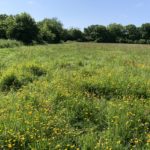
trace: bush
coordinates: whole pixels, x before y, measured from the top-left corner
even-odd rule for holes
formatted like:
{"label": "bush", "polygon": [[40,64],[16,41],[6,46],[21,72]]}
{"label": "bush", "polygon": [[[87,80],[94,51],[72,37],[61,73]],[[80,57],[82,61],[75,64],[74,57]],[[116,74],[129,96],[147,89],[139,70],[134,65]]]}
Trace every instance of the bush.
{"label": "bush", "polygon": [[132,44],[135,42],[132,40],[127,40],[127,43]]}
{"label": "bush", "polygon": [[126,43],[130,42],[126,39],[121,38],[119,39],[115,42],[122,43]]}
{"label": "bush", "polygon": [[150,44],[150,40],[147,40],[147,44]]}
{"label": "bush", "polygon": [[35,76],[41,76],[46,74],[46,71],[44,69],[34,65],[32,66],[30,66],[29,69],[31,73]]}
{"label": "bush", "polygon": [[135,44],[139,44],[139,40],[135,40],[134,43]]}
{"label": "bush", "polygon": [[140,44],[146,44],[146,40],[145,39],[141,39],[137,42]]}
{"label": "bush", "polygon": [[23,45],[21,42],[14,40],[7,40],[1,39],[0,42],[0,48],[10,48],[17,47]]}
{"label": "bush", "polygon": [[9,74],[11,75],[7,75],[2,78],[0,85],[2,91],[8,91],[12,89],[16,90],[20,88],[22,84],[21,83],[18,79],[14,74]]}

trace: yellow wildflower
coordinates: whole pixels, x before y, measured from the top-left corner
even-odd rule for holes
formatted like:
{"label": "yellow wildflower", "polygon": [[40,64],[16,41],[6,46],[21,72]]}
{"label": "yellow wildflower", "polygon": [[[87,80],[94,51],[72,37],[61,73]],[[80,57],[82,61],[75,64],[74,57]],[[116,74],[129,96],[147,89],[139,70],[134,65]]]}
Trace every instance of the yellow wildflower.
{"label": "yellow wildflower", "polygon": [[13,147],[12,144],[8,144],[8,148],[11,149]]}

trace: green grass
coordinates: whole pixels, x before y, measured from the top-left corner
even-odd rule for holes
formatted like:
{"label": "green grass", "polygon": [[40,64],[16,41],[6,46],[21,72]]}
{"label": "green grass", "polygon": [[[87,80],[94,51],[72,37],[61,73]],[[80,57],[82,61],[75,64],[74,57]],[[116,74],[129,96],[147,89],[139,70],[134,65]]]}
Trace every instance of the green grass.
{"label": "green grass", "polygon": [[150,46],[146,45],[101,44],[87,43],[69,43],[65,44],[38,46],[33,46],[4,49],[0,49],[0,149],[12,149],[16,150],[21,149],[29,150],[31,149],[42,150],[46,149],[77,150],[125,150],[129,149],[146,150],[150,150],[150,58]]}

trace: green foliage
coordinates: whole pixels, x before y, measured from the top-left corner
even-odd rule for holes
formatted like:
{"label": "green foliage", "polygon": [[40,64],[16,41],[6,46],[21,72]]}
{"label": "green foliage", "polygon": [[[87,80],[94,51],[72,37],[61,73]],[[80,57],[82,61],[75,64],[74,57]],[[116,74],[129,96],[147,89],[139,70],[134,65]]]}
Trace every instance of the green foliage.
{"label": "green foliage", "polygon": [[38,29],[35,21],[34,20],[29,14],[25,13],[22,13],[20,14],[10,18],[8,18],[8,23],[9,21],[7,35],[10,39],[14,39],[24,42],[25,44],[29,44],[33,42],[32,41],[37,39],[38,31]]}
{"label": "green foliage", "polygon": [[83,34],[79,29],[75,28],[72,28],[67,31],[68,33],[67,32],[68,36],[67,40],[73,41],[77,41],[80,42],[84,41],[84,35]]}
{"label": "green foliage", "polygon": [[15,40],[2,40],[1,38],[0,43],[0,48],[9,48],[18,47],[24,45],[20,42]]}
{"label": "green foliage", "polygon": [[62,23],[55,18],[51,19],[45,19],[42,21],[38,23],[38,26],[40,30],[40,36],[41,40],[42,40],[48,43],[58,43],[62,40],[62,36],[63,30]]}
{"label": "green foliage", "polygon": [[[140,38],[140,32],[139,29],[135,25],[132,25],[132,24],[128,25],[125,27],[125,35],[127,39],[131,40],[132,42],[130,42],[130,43],[133,43],[133,41],[138,40]],[[129,42],[128,43],[129,43]]]}
{"label": "green foliage", "polygon": [[140,44],[146,44],[146,40],[145,39],[141,39],[137,42]]}
{"label": "green foliage", "polygon": [[46,74],[46,71],[43,69],[35,65],[33,65],[29,67],[29,71],[34,75],[37,76],[41,76]]}
{"label": "green foliage", "polygon": [[1,38],[6,39],[6,35],[7,29],[6,18],[7,20],[8,16],[4,14],[0,15],[0,39],[3,39]]}
{"label": "green foliage", "polygon": [[91,41],[102,42],[107,42],[108,40],[108,36],[109,36],[105,26],[99,25],[93,25],[89,26],[89,27],[84,29],[85,37],[87,41]]}
{"label": "green foliage", "polygon": [[9,15],[4,14],[0,14],[0,19],[1,21],[6,19],[8,16]]}
{"label": "green foliage", "polygon": [[2,78],[0,84],[1,90],[4,91],[8,91],[12,89],[16,90],[20,88],[21,87],[21,83],[18,79],[14,74],[7,74],[3,77]]}
{"label": "green foliage", "polygon": [[120,39],[124,38],[124,31],[125,33],[124,28],[121,24],[112,23],[114,24],[110,24],[107,28],[109,32],[111,37],[111,41],[114,42],[119,42]]}
{"label": "green foliage", "polygon": [[[42,21],[36,22],[29,14],[25,13],[21,13],[14,16],[12,15],[8,15],[4,14],[0,15],[0,39],[14,39],[22,42],[26,44],[33,44],[33,45],[37,44],[58,43],[69,41],[74,41],[81,42],[88,41],[100,43],[119,43],[140,44],[149,44],[150,36],[150,23],[145,23],[144,25],[143,23],[141,27],[136,27],[135,25],[131,24],[124,26],[120,24],[114,23],[107,26],[99,25],[91,25],[85,28],[84,27],[84,32],[77,28],[65,29],[64,30],[63,25],[58,19],[54,18],[51,19],[47,18],[43,19]],[[141,41],[145,39],[145,42]]]}
{"label": "green foliage", "polygon": [[145,39],[150,39],[150,23],[145,23],[144,25],[143,23],[140,29],[142,38]]}

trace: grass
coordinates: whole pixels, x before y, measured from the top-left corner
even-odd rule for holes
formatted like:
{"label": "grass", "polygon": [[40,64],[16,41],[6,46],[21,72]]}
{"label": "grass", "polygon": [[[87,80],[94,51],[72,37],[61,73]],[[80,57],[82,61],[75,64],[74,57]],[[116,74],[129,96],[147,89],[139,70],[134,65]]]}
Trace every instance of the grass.
{"label": "grass", "polygon": [[125,150],[129,149],[150,150],[150,58],[150,46],[146,45],[103,44],[85,43],[69,43],[65,44],[38,46],[24,46],[16,48],[8,48],[0,49],[0,122],[0,149],[35,149],[39,150],[43,149],[90,150]]}

